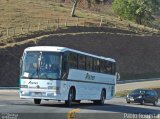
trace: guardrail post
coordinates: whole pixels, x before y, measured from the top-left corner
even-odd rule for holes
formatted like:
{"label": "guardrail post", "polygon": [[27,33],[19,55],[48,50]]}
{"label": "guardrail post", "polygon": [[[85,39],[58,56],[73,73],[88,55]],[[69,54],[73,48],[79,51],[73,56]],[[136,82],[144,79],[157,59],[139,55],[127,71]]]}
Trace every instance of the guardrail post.
{"label": "guardrail post", "polygon": [[47,30],[49,27],[49,20],[47,20]]}
{"label": "guardrail post", "polygon": [[27,32],[31,31],[30,30],[30,24],[29,22]]}
{"label": "guardrail post", "polygon": [[129,22],[127,26],[128,28],[129,31],[131,27],[130,23]]}
{"label": "guardrail post", "polygon": [[23,25],[25,24],[22,24],[21,27],[21,34],[23,34]]}
{"label": "guardrail post", "polygon": [[83,27],[85,27],[85,21],[86,23],[85,19],[84,22]]}
{"label": "guardrail post", "polygon": [[16,28],[17,27],[13,27],[13,36],[15,36]]}
{"label": "guardrail post", "polygon": [[65,27],[67,27],[67,24],[68,18],[66,18],[65,23]]}
{"label": "guardrail post", "polygon": [[6,33],[7,33],[7,37],[9,37],[9,28],[7,28]]}
{"label": "guardrail post", "polygon": [[59,27],[59,17],[57,20],[57,30]]}
{"label": "guardrail post", "polygon": [[117,23],[115,21],[115,28],[117,28]]}
{"label": "guardrail post", "polygon": [[99,25],[99,27],[101,27],[103,22],[103,18],[102,17]]}
{"label": "guardrail post", "polygon": [[2,31],[0,29],[0,37],[4,36],[3,35]]}
{"label": "guardrail post", "polygon": [[79,18],[77,18],[77,21],[76,26],[78,26],[79,20]]}
{"label": "guardrail post", "polygon": [[39,32],[40,28],[41,23],[39,21],[38,26],[38,30]]}

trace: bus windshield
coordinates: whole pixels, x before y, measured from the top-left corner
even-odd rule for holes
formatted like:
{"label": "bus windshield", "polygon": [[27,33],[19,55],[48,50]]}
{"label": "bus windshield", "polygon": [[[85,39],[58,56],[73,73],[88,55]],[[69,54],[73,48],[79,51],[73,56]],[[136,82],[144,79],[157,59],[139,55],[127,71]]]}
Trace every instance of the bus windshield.
{"label": "bus windshield", "polygon": [[26,52],[26,55],[25,53],[22,66],[21,77],[23,78],[27,78],[34,79],[32,78],[41,79],[56,79],[60,78],[60,58],[61,60],[60,55],[60,53],[48,52],[39,52],[35,51],[33,52]]}

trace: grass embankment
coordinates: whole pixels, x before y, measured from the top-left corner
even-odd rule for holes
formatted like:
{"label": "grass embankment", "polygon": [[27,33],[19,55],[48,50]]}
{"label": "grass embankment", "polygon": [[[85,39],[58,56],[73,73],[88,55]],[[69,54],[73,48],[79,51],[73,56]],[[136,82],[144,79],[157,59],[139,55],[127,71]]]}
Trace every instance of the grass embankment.
{"label": "grass embankment", "polygon": [[[116,96],[124,97],[132,91],[133,90],[122,90],[124,91],[120,91],[116,92]],[[156,90],[158,94],[158,95],[160,99],[160,87],[153,87],[149,88],[146,89],[149,89]]]}
{"label": "grass embankment", "polygon": [[[77,18],[71,18],[70,16],[71,6],[67,6],[62,4],[55,3],[49,0],[24,0],[26,1],[18,0],[1,0],[0,3],[0,16],[4,16],[0,18],[0,44],[4,45],[5,44],[12,42],[13,38],[22,37],[24,37],[31,34],[43,34],[42,32],[51,31],[55,30],[57,27],[57,25],[59,25],[58,27],[64,26],[67,20],[67,25],[76,25],[77,20],[79,23],[82,21],[84,22],[83,18],[84,19],[88,18],[95,20],[97,19],[97,16],[95,16],[88,12],[84,11],[77,10],[77,14],[81,19],[81,21],[80,20],[78,21]],[[37,32],[38,31],[39,31],[41,32]]]}

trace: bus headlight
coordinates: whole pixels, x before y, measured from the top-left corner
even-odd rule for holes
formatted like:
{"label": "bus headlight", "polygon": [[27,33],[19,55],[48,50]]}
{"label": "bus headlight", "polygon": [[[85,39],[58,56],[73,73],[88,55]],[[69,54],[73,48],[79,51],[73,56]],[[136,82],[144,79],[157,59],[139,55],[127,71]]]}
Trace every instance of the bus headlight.
{"label": "bus headlight", "polygon": [[26,96],[29,95],[30,92],[28,91],[21,91],[21,94]]}
{"label": "bus headlight", "polygon": [[20,88],[28,88],[28,85],[20,85]]}

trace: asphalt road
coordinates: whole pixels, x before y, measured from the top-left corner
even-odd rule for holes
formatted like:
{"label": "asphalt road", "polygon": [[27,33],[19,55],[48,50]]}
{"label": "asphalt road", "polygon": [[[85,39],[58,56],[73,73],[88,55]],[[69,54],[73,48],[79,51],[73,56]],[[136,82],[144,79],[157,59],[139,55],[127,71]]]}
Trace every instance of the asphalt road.
{"label": "asphalt road", "polygon": [[95,105],[90,101],[84,101],[83,100],[81,104],[75,104],[71,107],[65,107],[64,102],[52,101],[44,101],[39,105],[35,105],[32,100],[20,99],[17,90],[1,90],[0,93],[0,119],[29,119],[44,119],[42,118],[48,119],[46,118],[55,119],[84,119],[122,119],[126,118],[132,119],[139,118],[144,119],[148,118],[153,117],[157,119],[160,119],[160,104],[159,102],[157,106],[152,106],[152,104],[147,104],[143,105],[137,104],[128,104],[126,103],[124,98],[119,98],[117,97],[105,102],[105,105],[101,106],[99,105]]}

